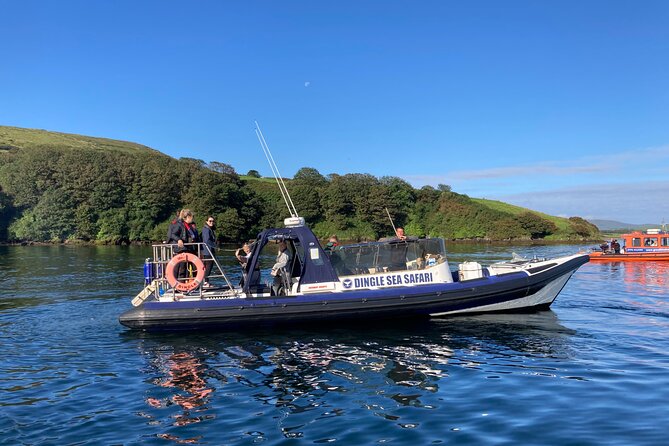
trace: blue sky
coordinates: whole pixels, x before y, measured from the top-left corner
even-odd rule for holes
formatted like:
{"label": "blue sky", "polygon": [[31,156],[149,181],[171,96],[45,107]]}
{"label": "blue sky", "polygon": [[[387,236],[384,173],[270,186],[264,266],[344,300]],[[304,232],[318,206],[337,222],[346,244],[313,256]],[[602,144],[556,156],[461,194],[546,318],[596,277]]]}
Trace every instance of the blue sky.
{"label": "blue sky", "polygon": [[669,1],[650,1],[318,1],[20,1],[0,0],[3,22],[0,32],[0,124],[114,138],[141,143],[176,157],[189,157],[229,163],[241,174],[253,169],[271,175],[253,130],[253,121],[258,119],[283,176],[290,177],[301,167],[314,167],[322,173],[365,173],[403,177],[415,186],[449,184],[455,192],[513,203],[555,215],[613,219],[633,223],[658,223],[669,218]]}

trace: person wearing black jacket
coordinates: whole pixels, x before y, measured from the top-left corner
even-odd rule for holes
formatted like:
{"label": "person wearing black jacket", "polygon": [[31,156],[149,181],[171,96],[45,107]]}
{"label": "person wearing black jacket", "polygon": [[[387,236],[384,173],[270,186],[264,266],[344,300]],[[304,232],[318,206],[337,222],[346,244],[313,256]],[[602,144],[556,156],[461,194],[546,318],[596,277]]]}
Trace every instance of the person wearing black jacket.
{"label": "person wearing black jacket", "polygon": [[183,221],[185,209],[178,212],[176,218],[170,222],[167,233],[166,244],[177,244],[178,246],[173,248],[173,253],[179,253],[185,251],[184,244],[187,239],[185,228]]}
{"label": "person wearing black jacket", "polygon": [[[167,237],[168,236],[167,244],[178,245],[172,249],[174,254],[185,252],[197,252],[194,248],[189,246],[185,246],[186,243],[194,243],[198,241],[198,236],[197,231],[193,222],[193,214],[191,210],[187,209],[183,209],[180,213],[180,218],[169,225]],[[182,262],[177,265],[176,278],[184,278],[187,274],[187,262]]]}
{"label": "person wearing black jacket", "polygon": [[215,225],[215,221],[213,217],[209,215],[202,230],[202,241],[208,248],[211,254],[206,249],[203,249],[203,253],[205,268],[205,273],[203,287],[209,287],[210,285],[208,279],[214,263],[213,257],[217,246],[216,242]]}

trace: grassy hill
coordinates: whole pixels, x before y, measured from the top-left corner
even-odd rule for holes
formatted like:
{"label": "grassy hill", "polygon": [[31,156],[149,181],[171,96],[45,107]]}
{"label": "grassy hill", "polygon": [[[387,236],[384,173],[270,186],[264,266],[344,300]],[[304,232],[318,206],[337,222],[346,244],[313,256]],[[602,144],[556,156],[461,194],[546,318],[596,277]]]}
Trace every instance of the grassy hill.
{"label": "grassy hill", "polygon": [[[99,243],[126,243],[163,240],[168,224],[179,209],[191,208],[199,219],[212,214],[220,225],[219,239],[223,241],[241,241],[255,236],[262,228],[280,226],[287,213],[274,179],[237,175],[232,166],[214,161],[209,163],[191,158],[176,159],[143,145],[124,141],[33,129],[0,126],[0,241],[87,241]],[[386,209],[390,212],[397,226],[404,226],[411,235],[437,236],[452,240],[527,240],[531,239],[572,240],[597,237],[599,233],[596,227],[577,217],[567,219],[551,216],[497,201],[470,198],[447,189],[427,187],[416,189],[399,177],[377,177],[367,174],[322,175],[315,169],[303,166],[292,179],[285,179],[296,207],[318,236],[326,238],[333,233],[350,240],[374,240],[391,232]]]}
{"label": "grassy hill", "polygon": [[31,149],[42,148],[65,149],[81,149],[99,151],[110,151],[130,154],[147,153],[159,154],[165,156],[160,152],[143,145],[124,141],[110,139],[55,132],[37,129],[29,129],[6,126],[0,126],[0,151],[7,151],[13,149]]}
{"label": "grassy hill", "polygon": [[569,220],[566,218],[553,216],[526,208],[494,200],[476,198],[472,198],[473,201],[484,205],[492,209],[514,215],[519,215],[528,212],[532,212],[552,222],[562,231],[567,231],[570,226]]}
{"label": "grassy hill", "polygon": [[[261,178],[245,175],[240,175],[239,178],[245,181],[252,181],[266,183],[276,184],[276,180],[274,178],[266,177],[261,177]],[[289,179],[284,179],[284,181],[289,181]]]}

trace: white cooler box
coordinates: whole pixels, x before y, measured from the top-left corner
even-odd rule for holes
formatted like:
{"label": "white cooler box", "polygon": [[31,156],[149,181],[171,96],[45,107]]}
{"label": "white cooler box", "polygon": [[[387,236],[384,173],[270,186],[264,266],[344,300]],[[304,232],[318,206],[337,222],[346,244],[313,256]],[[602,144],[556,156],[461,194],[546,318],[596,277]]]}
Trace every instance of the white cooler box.
{"label": "white cooler box", "polygon": [[461,281],[465,280],[469,280],[481,278],[484,276],[482,266],[477,262],[465,262],[459,264],[459,278]]}

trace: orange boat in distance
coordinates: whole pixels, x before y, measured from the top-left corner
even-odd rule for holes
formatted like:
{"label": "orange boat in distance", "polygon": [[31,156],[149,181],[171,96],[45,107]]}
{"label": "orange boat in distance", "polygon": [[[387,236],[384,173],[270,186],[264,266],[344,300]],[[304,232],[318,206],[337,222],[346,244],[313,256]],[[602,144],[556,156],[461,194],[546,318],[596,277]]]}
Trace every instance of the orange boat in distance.
{"label": "orange boat in distance", "polygon": [[621,235],[622,246],[619,244],[617,239],[612,240],[611,245],[605,242],[597,249],[593,248],[593,252],[589,256],[591,261],[669,261],[669,232],[665,231],[663,226],[663,230],[657,229],[649,229],[644,233],[637,231],[630,233]]}

